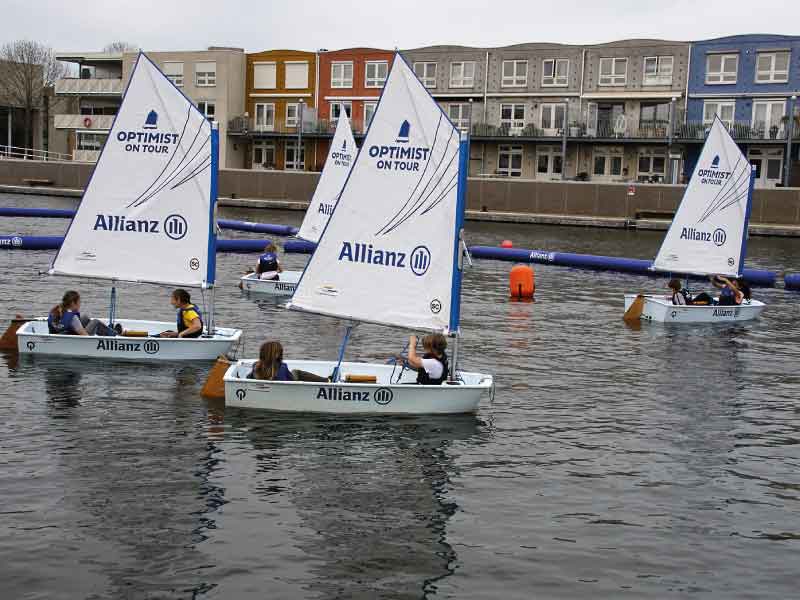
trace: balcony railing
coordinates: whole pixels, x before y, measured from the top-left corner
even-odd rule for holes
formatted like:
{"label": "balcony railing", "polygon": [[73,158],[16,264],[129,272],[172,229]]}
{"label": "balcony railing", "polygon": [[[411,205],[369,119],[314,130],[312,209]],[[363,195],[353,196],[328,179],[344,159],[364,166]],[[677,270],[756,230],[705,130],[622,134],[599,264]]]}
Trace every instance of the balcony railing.
{"label": "balcony railing", "polygon": [[89,130],[93,129],[102,130],[109,130],[114,120],[114,115],[86,115],[64,114],[56,114],[54,117],[54,124],[57,129],[85,129]]}
{"label": "balcony railing", "polygon": [[73,160],[77,162],[85,162],[94,163],[98,160],[100,152],[99,150],[73,150]]}
{"label": "balcony railing", "polygon": [[[228,133],[236,135],[261,134],[295,135],[299,132],[296,124],[287,124],[285,120],[269,122],[256,122],[253,117],[239,116],[229,120],[228,125]],[[333,135],[336,127],[336,120],[316,119],[303,121],[302,134],[319,135]],[[352,120],[351,125],[354,135],[360,135],[366,132],[363,121]]]}
{"label": "balcony railing", "polygon": [[109,95],[113,96],[122,94],[123,86],[122,78],[92,78],[88,79],[70,78],[63,78],[56,81],[55,88],[56,95]]}
{"label": "balcony railing", "polygon": [[14,146],[0,145],[0,159],[38,160],[49,161],[68,161],[72,159],[71,155],[56,152],[30,148],[26,148]]}

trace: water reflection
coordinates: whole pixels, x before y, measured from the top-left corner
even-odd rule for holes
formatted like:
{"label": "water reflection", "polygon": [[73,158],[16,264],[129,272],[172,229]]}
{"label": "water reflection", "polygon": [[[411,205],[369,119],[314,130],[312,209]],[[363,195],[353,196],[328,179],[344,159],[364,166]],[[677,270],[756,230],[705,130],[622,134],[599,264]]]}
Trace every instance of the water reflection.
{"label": "water reflection", "polygon": [[[395,598],[418,597],[435,592],[435,582],[452,574],[457,555],[447,540],[447,521],[460,509],[452,494],[453,479],[458,479],[458,447],[486,442],[489,436],[486,426],[475,416],[380,419],[327,418],[302,416],[269,415],[233,410],[228,413],[232,428],[247,426],[247,436],[259,456],[255,485],[260,495],[288,494],[305,529],[294,542],[315,563],[305,587],[322,597],[374,597]],[[275,487],[274,474],[278,455],[282,471],[294,474],[290,483]]]}

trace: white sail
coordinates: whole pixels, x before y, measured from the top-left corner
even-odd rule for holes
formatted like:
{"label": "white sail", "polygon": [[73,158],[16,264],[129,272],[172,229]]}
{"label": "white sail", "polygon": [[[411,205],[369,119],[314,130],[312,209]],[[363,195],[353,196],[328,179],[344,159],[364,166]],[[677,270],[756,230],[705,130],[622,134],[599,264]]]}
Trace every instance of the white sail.
{"label": "white sail", "polygon": [[712,126],[680,205],[653,265],[654,270],[701,275],[719,274],[730,276],[742,275],[752,192],[751,166],[720,120],[716,118]]}
{"label": "white sail", "polygon": [[[454,273],[456,230],[460,223],[458,192],[464,185],[459,163],[467,147],[466,141],[461,144],[459,131],[442,111],[400,55],[396,56],[370,127],[345,186],[314,253],[289,304],[290,308],[361,321],[434,331],[446,331],[457,325],[460,273]],[[467,166],[463,158],[461,169]]]}
{"label": "white sail", "polygon": [[49,273],[133,281],[142,281],[200,287],[214,282],[215,250],[213,181],[216,176],[216,144],[212,145],[212,126],[204,116],[144,54],[139,54],[121,105],[80,205]]}
{"label": "white sail", "polygon": [[349,120],[343,108],[339,116],[329,152],[316,189],[298,233],[296,237],[313,242],[317,242],[324,228],[353,165],[357,151]]}

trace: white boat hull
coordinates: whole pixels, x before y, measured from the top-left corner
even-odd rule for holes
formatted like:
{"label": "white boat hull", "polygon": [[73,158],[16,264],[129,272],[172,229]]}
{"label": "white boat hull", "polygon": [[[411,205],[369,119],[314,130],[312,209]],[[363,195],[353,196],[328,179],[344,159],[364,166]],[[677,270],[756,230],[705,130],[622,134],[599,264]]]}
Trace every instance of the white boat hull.
{"label": "white boat hull", "polygon": [[[271,381],[247,379],[255,360],[240,360],[229,367],[224,377],[226,406],[290,412],[393,415],[402,414],[452,414],[476,412],[483,395],[493,395],[494,385],[492,376],[477,373],[459,372],[460,382],[454,385],[422,386],[415,384],[416,372],[405,369],[400,380],[401,367],[383,364],[341,363],[342,380],[347,374],[376,375],[377,383],[322,383]],[[329,377],[337,363],[331,361],[287,361],[288,369],[298,369]]]}
{"label": "white boat hull", "polygon": [[247,274],[240,279],[242,289],[249,292],[259,293],[276,296],[292,296],[302,273],[299,271],[284,271],[279,274],[280,280],[262,280],[254,273]]}
{"label": "white boat hull", "polygon": [[[747,321],[757,318],[765,308],[765,304],[757,300],[746,301],[740,305],[730,306],[708,305],[672,305],[671,297],[659,295],[646,295],[641,320],[668,323],[710,323]],[[636,294],[625,294],[625,310],[627,311],[637,296]]]}
{"label": "white boat hull", "polygon": [[49,333],[46,318],[25,323],[17,332],[19,353],[122,360],[151,361],[205,360],[214,360],[220,355],[228,352],[241,339],[242,331],[238,329],[216,327],[214,336],[195,338],[165,338],[155,337],[156,333],[175,329],[175,322],[164,322],[121,319],[115,321],[128,330],[147,331],[150,337],[123,337],[63,335]]}

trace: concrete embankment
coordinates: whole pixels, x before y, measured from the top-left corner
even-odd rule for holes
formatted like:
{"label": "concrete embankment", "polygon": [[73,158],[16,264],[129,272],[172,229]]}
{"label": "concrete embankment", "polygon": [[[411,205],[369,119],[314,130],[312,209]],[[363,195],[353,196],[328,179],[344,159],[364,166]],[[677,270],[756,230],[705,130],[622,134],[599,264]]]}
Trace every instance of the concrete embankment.
{"label": "concrete embankment", "polygon": [[[483,221],[662,230],[667,228],[683,194],[684,186],[643,184],[541,181],[500,178],[470,178],[467,206],[467,219]],[[220,171],[219,183],[220,205],[259,208],[305,210],[316,186],[319,173],[225,169]],[[79,197],[90,176],[93,164],[3,160],[0,164],[0,191]],[[800,188],[757,189],[754,193],[751,221],[751,234],[800,237]],[[48,182],[46,186],[36,187],[41,182]]]}

